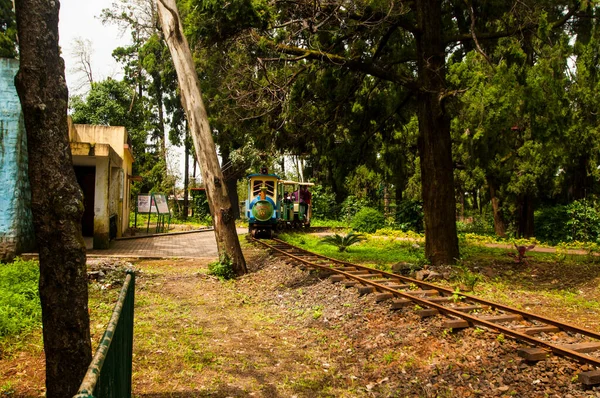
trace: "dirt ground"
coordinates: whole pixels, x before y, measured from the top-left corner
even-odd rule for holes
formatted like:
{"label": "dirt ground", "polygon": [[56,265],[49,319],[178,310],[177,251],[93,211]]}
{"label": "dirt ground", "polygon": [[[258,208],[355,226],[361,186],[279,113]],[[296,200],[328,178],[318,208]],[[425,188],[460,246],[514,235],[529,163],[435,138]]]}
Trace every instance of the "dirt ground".
{"label": "dirt ground", "polygon": [[[534,365],[525,364],[515,353],[522,345],[502,335],[475,328],[454,332],[443,328],[441,316],[420,320],[412,308],[391,312],[388,304],[375,304],[373,295],[359,296],[356,291],[320,278],[316,273],[300,269],[268,257],[260,250],[250,247],[245,249],[251,273],[235,281],[223,282],[207,274],[207,262],[199,260],[140,261],[135,265],[138,270],[133,367],[133,389],[135,397],[529,397],[600,397],[600,388],[584,390],[577,381],[577,374],[589,368],[553,356]],[[31,336],[19,349],[0,359],[0,397],[43,397],[43,356],[39,337]],[[98,297],[91,308],[93,339],[98,340],[105,324],[105,316],[119,288],[90,290]]]}

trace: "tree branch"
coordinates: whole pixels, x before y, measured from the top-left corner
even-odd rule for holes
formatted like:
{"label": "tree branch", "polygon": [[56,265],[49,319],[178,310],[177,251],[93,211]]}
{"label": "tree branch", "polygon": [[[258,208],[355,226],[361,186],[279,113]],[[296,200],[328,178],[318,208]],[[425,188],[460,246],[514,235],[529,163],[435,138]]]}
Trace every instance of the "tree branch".
{"label": "tree branch", "polygon": [[388,81],[400,84],[412,90],[417,90],[418,86],[414,79],[406,76],[402,76],[382,68],[370,62],[366,62],[355,59],[349,59],[339,55],[287,45],[280,43],[278,44],[264,38],[253,32],[254,38],[258,41],[262,39],[263,43],[275,51],[308,59],[317,60],[328,64],[346,67],[351,70],[360,72]]}
{"label": "tree branch", "polygon": [[[536,29],[540,26],[536,23],[530,23],[522,26],[513,27],[513,29],[500,32],[490,32],[477,34],[477,38],[480,40],[496,39],[513,36],[520,31]],[[556,29],[562,27],[569,19],[575,15],[578,9],[579,2],[577,1],[565,15],[553,23],[551,25],[552,29]],[[445,41],[446,45],[453,43],[473,40],[473,32],[468,32],[470,33],[447,38]]]}

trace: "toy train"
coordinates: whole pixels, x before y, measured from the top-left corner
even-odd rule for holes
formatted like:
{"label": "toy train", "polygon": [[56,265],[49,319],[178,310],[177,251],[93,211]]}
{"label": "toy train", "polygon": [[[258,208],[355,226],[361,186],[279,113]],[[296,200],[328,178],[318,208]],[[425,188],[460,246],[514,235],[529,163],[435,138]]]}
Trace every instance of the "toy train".
{"label": "toy train", "polygon": [[269,174],[267,170],[263,168],[260,173],[248,175],[248,197],[245,208],[249,224],[249,233],[254,237],[264,236],[268,238],[272,237],[274,231],[289,228],[309,227],[311,216],[311,195],[308,191],[308,187],[315,184],[283,180],[274,174]]}

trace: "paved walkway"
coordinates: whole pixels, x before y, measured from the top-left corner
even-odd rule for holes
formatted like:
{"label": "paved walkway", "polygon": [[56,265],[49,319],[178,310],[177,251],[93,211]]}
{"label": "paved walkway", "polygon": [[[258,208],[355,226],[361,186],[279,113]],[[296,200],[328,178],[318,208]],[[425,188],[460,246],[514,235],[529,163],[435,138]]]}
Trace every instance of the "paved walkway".
{"label": "paved walkway", "polygon": [[88,250],[88,255],[95,256],[157,258],[217,258],[218,255],[214,231],[210,230],[203,231],[165,234],[151,237],[145,237],[121,239],[111,241],[109,250]]}

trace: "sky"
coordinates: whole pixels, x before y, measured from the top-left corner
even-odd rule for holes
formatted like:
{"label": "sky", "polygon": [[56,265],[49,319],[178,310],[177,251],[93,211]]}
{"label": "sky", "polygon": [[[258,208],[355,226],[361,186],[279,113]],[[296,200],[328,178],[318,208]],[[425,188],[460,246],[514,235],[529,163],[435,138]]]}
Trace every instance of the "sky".
{"label": "sky", "polygon": [[59,42],[66,67],[65,71],[70,93],[74,93],[75,89],[78,85],[77,80],[81,77],[74,74],[75,61],[71,54],[74,46],[74,42],[76,38],[86,39],[92,42],[92,69],[95,82],[109,77],[122,78],[122,69],[114,60],[111,55],[114,48],[128,44],[130,39],[129,33],[121,34],[118,27],[111,25],[103,25],[99,17],[103,8],[109,8],[114,0],[60,0],[59,27]]}
{"label": "sky", "polygon": [[[130,43],[130,36],[128,32],[122,34],[117,26],[108,24],[104,26],[99,18],[103,9],[110,8],[114,0],[60,0],[59,27],[59,42],[65,64],[65,73],[70,95],[79,94],[85,94],[85,90],[77,91],[83,76],[74,72],[76,62],[72,54],[74,43],[77,38],[88,40],[92,43],[92,72],[94,81],[101,81],[109,77],[119,79],[123,77],[121,66],[112,58],[112,51],[117,47],[126,45]],[[171,155],[170,166],[173,171],[183,177],[183,152],[181,148],[172,147],[169,151]],[[183,186],[183,181],[181,177],[176,185]]]}

